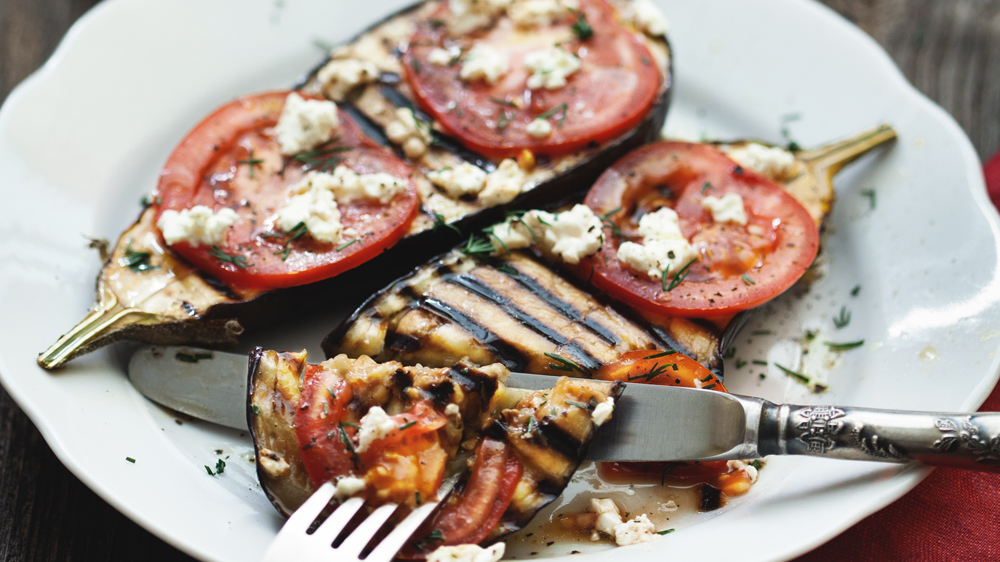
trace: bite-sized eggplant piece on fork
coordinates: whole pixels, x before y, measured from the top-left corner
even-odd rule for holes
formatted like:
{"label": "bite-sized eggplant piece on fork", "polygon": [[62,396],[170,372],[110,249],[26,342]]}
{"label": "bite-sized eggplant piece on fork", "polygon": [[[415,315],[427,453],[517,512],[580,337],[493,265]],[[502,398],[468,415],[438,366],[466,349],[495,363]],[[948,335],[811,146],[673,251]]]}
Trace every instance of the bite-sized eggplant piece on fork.
{"label": "bite-sized eggplant piece on fork", "polygon": [[406,367],[395,361],[379,363],[365,356],[353,360],[342,354],[320,364],[306,364],[306,353],[282,353],[256,348],[250,355],[247,414],[256,453],[259,480],[277,510],[288,516],[322,483],[335,482],[338,498],[363,497],[369,507],[392,502],[410,509],[435,499],[444,479],[458,480],[440,508],[416,534],[417,539],[400,554],[405,558],[420,558],[441,545],[477,544],[520,529],[565,487],[583,459],[596,428],[609,419],[623,386],[620,382],[553,379],[551,389],[528,391],[505,386],[509,371],[500,363],[478,367],[462,363],[443,368]]}
{"label": "bite-sized eggplant piece on fork", "polygon": [[289,307],[308,302],[314,311],[349,297],[350,291],[390,280],[455,243],[453,230],[481,228],[513,209],[551,206],[588,186],[601,171],[631,149],[655,138],[664,123],[671,89],[671,52],[661,26],[637,19],[628,0],[588,0],[538,20],[516,1],[505,7],[484,2],[459,18],[443,0],[417,4],[382,21],[335,51],[295,91],[252,95],[225,105],[203,121],[175,149],[137,222],[117,240],[97,280],[97,304],[84,320],[39,356],[38,363],[48,370],[120,338],[163,344],[185,343],[215,346],[233,344],[247,326],[264,324]]}

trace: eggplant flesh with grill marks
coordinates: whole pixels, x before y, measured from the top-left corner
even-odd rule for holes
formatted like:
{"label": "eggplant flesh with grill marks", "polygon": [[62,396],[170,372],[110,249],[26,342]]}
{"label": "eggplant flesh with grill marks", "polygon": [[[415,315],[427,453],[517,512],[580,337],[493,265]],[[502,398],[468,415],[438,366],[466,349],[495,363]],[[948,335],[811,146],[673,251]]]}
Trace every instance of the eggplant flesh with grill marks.
{"label": "eggplant flesh with grill marks", "polygon": [[[463,474],[485,439],[502,443],[521,467],[506,510],[492,528],[481,533],[487,541],[522,528],[540,509],[555,499],[569,482],[584,457],[599,422],[593,420],[596,406],[619,397],[624,386],[620,383],[563,378],[554,380],[552,389],[531,391],[506,387],[504,383],[510,371],[498,364],[477,367],[461,363],[444,368],[406,367],[397,362],[376,362],[365,356],[354,360],[341,355],[319,365],[348,384],[350,401],[342,413],[343,418],[332,422],[357,427],[358,420],[374,405],[391,414],[402,412],[416,402],[431,404],[438,415],[447,417],[449,422],[436,431],[436,439],[449,459],[443,478],[457,477],[459,483],[444,501],[442,512],[457,508],[464,493],[472,494],[468,474]],[[311,495],[318,483],[309,477],[302,455],[305,448],[297,436],[296,413],[308,410],[308,404],[302,404],[304,377],[309,378],[305,352],[291,353],[257,349],[250,353],[247,416],[256,455],[258,476],[265,493],[280,513],[288,516]],[[412,509],[421,503],[421,495],[391,496],[389,491],[407,486],[406,480],[381,487],[368,482],[385,477],[377,466],[355,465],[350,474],[331,474],[333,480],[349,476],[366,480],[365,489],[359,492],[372,506],[391,500]],[[339,445],[340,441],[320,439],[307,447],[326,447]],[[433,493],[423,495],[424,500],[433,499]]]}
{"label": "eggplant flesh with grill marks", "polygon": [[693,320],[666,321],[662,327],[618,311],[613,305],[586,292],[531,255],[516,251],[505,259],[477,258],[456,250],[425,265],[375,295],[323,341],[323,348],[329,357],[341,353],[354,357],[368,355],[381,361],[394,360],[407,364],[445,366],[464,359],[477,364],[501,363],[513,370],[542,374],[588,377],[629,350],[676,349],[717,370],[721,367],[718,331]]}

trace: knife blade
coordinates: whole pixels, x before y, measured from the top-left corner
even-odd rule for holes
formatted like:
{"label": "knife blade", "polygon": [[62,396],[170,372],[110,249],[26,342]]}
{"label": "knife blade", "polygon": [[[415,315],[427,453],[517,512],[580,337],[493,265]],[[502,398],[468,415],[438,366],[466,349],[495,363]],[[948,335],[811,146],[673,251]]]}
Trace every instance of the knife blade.
{"label": "knife blade", "polygon": [[[704,390],[626,382],[611,419],[595,432],[586,460],[630,462],[696,460],[700,461],[754,459],[769,455],[804,455],[826,458],[901,463],[912,462],[1000,473],[1000,413],[963,413],[915,412],[822,405],[778,405],[762,399]],[[246,429],[247,356],[184,347],[151,347],[138,350],[129,361],[129,375],[136,389],[155,402],[199,418],[230,427]],[[552,387],[557,377],[511,373],[507,387],[535,391]]]}
{"label": "knife blade", "polygon": [[[744,442],[746,423],[744,409],[739,400],[730,395],[707,391],[625,383],[625,389],[617,404],[612,419],[605,423],[595,435],[586,458],[590,460],[641,461],[660,461],[668,459],[741,458],[736,452]],[[129,362],[128,375],[137,390],[152,401],[185,414],[231,428],[246,429],[246,410],[248,358],[244,355],[188,347],[150,346],[136,350]],[[511,373],[506,386],[528,390],[550,389],[558,378],[552,376]]]}

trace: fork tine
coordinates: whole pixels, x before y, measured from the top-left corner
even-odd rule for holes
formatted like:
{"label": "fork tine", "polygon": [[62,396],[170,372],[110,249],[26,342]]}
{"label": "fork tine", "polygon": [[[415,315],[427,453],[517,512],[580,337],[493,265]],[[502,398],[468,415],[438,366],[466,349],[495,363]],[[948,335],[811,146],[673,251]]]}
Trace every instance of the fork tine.
{"label": "fork tine", "polygon": [[312,536],[315,540],[324,542],[328,546],[332,546],[333,542],[364,504],[363,498],[352,498],[339,506],[323,523],[320,527],[316,529]]}
{"label": "fork tine", "polygon": [[328,482],[316,490],[310,498],[297,509],[285,523],[282,530],[287,529],[294,532],[305,533],[311,524],[327,505],[334,495],[335,489],[332,483]]}
{"label": "fork tine", "polygon": [[364,548],[371,540],[396,509],[397,504],[387,504],[380,507],[373,512],[347,538],[336,550],[338,554],[343,556],[357,559]]}
{"label": "fork tine", "polygon": [[365,562],[388,562],[394,558],[396,554],[422,523],[433,513],[438,503],[429,503],[416,509],[395,527],[393,531],[381,541],[377,547],[366,557]]}

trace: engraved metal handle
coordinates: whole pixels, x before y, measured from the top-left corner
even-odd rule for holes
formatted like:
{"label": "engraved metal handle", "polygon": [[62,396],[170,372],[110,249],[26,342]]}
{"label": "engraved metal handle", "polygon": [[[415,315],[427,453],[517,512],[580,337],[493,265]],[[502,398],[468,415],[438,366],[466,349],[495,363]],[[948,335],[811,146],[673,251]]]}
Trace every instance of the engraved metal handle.
{"label": "engraved metal handle", "polygon": [[829,458],[905,463],[910,462],[994,472],[1000,472],[1000,413],[929,413],[830,406],[777,405],[761,400],[740,398],[749,413],[759,412],[757,451],[758,455],[805,455]]}

